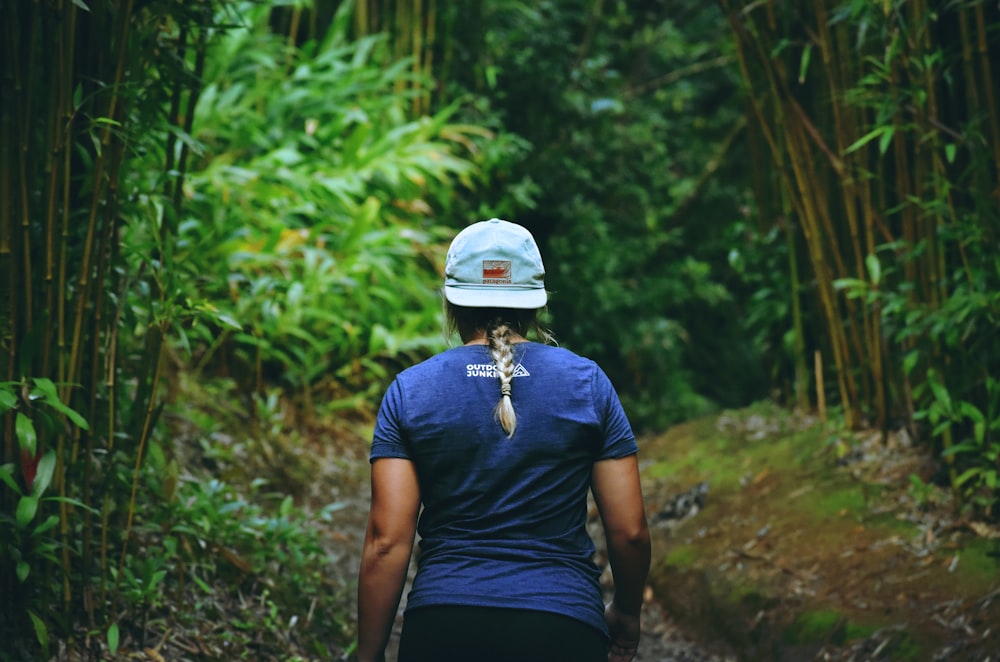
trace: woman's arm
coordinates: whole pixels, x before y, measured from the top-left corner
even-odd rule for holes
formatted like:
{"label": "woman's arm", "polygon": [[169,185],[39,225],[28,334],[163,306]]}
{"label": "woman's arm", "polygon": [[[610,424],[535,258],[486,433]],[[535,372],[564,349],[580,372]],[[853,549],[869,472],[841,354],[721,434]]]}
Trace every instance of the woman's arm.
{"label": "woman's arm", "polygon": [[410,460],[395,458],[380,458],[373,461],[371,486],[372,494],[369,517],[358,580],[358,640],[357,657],[360,662],[377,662],[384,659],[384,654],[404,586],[414,540],[420,503],[420,494],[415,467]]}
{"label": "woman's arm", "polygon": [[639,639],[639,618],[650,562],[651,544],[639,477],[637,456],[631,455],[623,458],[603,460],[595,463],[592,473],[592,488],[603,522],[615,591],[612,601],[606,607],[606,618],[610,630],[612,646],[609,660],[630,660],[634,657]]}

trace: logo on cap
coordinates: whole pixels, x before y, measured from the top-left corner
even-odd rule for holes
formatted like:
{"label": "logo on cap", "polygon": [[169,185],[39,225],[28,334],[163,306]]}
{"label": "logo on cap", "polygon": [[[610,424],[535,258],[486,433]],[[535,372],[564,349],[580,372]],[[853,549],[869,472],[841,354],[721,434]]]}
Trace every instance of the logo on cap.
{"label": "logo on cap", "polygon": [[482,280],[483,284],[489,284],[493,285],[508,284],[512,283],[511,270],[511,260],[483,260],[482,271]]}

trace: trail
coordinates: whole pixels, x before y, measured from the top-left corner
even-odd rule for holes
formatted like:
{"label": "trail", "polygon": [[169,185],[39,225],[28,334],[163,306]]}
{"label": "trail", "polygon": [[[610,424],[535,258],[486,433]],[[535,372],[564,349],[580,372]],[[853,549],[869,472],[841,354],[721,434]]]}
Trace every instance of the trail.
{"label": "trail", "polygon": [[[719,653],[707,645],[686,638],[683,632],[662,607],[648,593],[643,608],[641,622],[642,632],[636,662],[735,662],[736,657]],[[350,550],[340,558],[340,564],[345,576],[356,576],[367,519],[370,491],[367,460],[362,453],[351,453],[349,459],[353,467],[345,473],[357,476],[357,480],[344,480],[335,489],[344,508],[338,512],[336,523],[337,532],[349,540]],[[415,563],[411,562],[408,580],[403,593],[386,655],[386,662],[396,662],[398,647],[407,595],[415,570]],[[604,570],[601,582],[610,589],[610,572],[607,568],[604,539],[599,520],[595,515],[590,518],[588,528],[597,549],[596,560]],[[597,513],[593,506],[590,513]]]}

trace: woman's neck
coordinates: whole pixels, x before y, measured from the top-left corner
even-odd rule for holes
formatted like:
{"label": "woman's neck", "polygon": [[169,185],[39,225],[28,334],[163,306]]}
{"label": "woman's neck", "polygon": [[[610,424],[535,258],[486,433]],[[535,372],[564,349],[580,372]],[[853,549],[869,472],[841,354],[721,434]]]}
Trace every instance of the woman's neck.
{"label": "woman's neck", "polygon": [[[464,339],[464,345],[488,345],[488,339],[485,330],[477,330],[473,335]],[[509,341],[512,343],[519,343],[526,342],[527,339],[515,333],[511,332],[509,336]]]}

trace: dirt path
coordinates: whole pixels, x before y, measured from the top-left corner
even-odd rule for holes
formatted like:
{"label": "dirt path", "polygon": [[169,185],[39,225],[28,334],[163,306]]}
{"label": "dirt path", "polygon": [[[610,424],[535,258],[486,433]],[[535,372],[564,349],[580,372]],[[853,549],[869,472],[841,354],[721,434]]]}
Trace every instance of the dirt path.
{"label": "dirt path", "polygon": [[[344,575],[351,577],[356,575],[368,512],[370,488],[367,459],[364,455],[365,449],[356,449],[340,456],[338,463],[340,476],[332,489],[335,499],[344,506],[336,518],[337,534],[348,540],[345,546],[350,549],[341,556],[339,564]],[[703,644],[689,640],[649,593],[642,613],[642,635],[636,662],[734,662],[736,657],[722,654]],[[399,609],[387,652],[387,662],[396,662],[396,657],[408,582]],[[602,567],[606,567],[603,536],[598,518],[592,517],[588,527],[598,549],[597,558]],[[609,570],[605,570],[602,580],[606,587],[610,586]],[[409,576],[412,580],[415,564],[411,563]]]}

